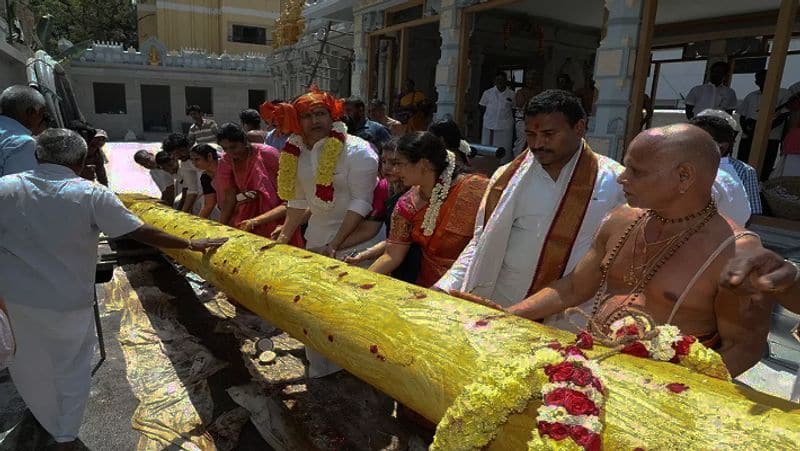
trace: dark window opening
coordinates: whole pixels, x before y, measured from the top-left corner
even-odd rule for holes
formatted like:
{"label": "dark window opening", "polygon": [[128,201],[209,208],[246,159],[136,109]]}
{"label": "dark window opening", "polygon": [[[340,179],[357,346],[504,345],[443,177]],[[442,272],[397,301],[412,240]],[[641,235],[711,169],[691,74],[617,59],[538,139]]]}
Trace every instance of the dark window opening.
{"label": "dark window opening", "polygon": [[264,103],[266,99],[266,90],[248,90],[248,107],[251,109],[259,110],[260,105]]}
{"label": "dark window opening", "polygon": [[266,33],[266,29],[262,27],[258,27],[239,25],[232,25],[232,32],[230,41],[235,42],[262,45],[266,45],[267,41]]}
{"label": "dark window opening", "polygon": [[125,85],[120,83],[93,83],[95,111],[96,114],[127,114],[125,95]]}
{"label": "dark window opening", "polygon": [[186,87],[185,89],[186,105],[199,105],[204,114],[209,115],[213,115],[212,88],[202,87]]}
{"label": "dark window opening", "polygon": [[409,8],[400,10],[395,12],[387,13],[386,18],[386,25],[389,26],[412,21],[423,17],[423,8],[422,4],[420,4]]}

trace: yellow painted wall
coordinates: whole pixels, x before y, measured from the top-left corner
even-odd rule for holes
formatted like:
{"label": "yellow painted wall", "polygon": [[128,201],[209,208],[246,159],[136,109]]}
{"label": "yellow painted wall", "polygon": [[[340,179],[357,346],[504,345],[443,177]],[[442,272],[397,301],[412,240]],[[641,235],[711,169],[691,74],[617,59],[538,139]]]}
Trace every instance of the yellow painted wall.
{"label": "yellow painted wall", "polygon": [[[158,38],[171,50],[177,50],[183,48],[196,48],[203,49],[213,52],[220,52],[220,35],[218,26],[219,16],[185,11],[166,10],[159,8],[158,13]],[[201,3],[217,3],[214,1],[207,1]]]}
{"label": "yellow painted wall", "polygon": [[[224,50],[228,53],[233,54],[253,52],[260,53],[268,53],[272,48],[270,42],[272,30],[274,29],[274,20],[270,19],[269,20],[256,17],[230,14],[224,14],[221,18],[222,34],[223,40],[222,45]],[[247,26],[262,27],[266,29],[268,41],[266,45],[261,45],[242,43],[229,41],[228,38],[232,32],[232,27],[234,24]]]}
{"label": "yellow painted wall", "polygon": [[153,11],[150,9],[155,9],[155,0],[139,0],[137,10],[137,15],[138,37],[140,45],[151,36],[157,37],[158,33],[157,28],[157,11]]}
{"label": "yellow painted wall", "polygon": [[269,11],[279,12],[280,0],[221,0],[220,2],[224,6],[228,6],[242,8],[255,9]]}
{"label": "yellow painted wall", "polygon": [[138,21],[138,38],[140,44],[150,37],[153,36],[158,37],[157,27],[158,27],[157,17],[155,13],[139,13],[137,17]]}
{"label": "yellow painted wall", "polygon": [[169,50],[178,50],[184,48],[197,48],[216,53],[226,52],[231,53],[268,53],[271,49],[270,44],[259,45],[229,42],[228,38],[233,24],[263,27],[267,29],[268,40],[273,28],[274,18],[280,14],[280,0],[172,0],[166,5],[162,4],[156,9],[155,14],[149,11],[139,11],[139,27],[140,43],[150,36],[155,36],[166,45]]}

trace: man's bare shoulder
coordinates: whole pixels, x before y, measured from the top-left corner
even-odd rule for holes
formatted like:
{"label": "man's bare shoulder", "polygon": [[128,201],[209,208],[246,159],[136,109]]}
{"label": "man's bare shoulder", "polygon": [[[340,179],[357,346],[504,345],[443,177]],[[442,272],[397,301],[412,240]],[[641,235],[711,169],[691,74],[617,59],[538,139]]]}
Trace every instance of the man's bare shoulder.
{"label": "man's bare shoulder", "polygon": [[633,208],[624,204],[610,211],[603,220],[600,225],[594,238],[601,243],[607,242],[611,239],[618,239],[631,224],[637,220],[645,211],[641,209]]}
{"label": "man's bare shoulder", "polygon": [[610,211],[604,220],[602,227],[614,230],[627,227],[647,211],[646,210],[631,207],[627,204],[623,204]]}

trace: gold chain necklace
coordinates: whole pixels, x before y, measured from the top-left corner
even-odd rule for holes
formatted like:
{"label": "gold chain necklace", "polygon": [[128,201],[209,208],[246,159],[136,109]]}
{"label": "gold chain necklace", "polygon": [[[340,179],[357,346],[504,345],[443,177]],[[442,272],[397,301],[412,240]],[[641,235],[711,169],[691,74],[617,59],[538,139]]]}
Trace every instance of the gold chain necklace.
{"label": "gold chain necklace", "polygon": [[[637,227],[637,231],[633,243],[633,258],[631,264],[625,274],[623,280],[628,286],[633,287],[639,284],[646,268],[650,266],[655,260],[659,258],[665,249],[666,249],[681,237],[686,231],[686,229],[666,239],[653,243],[647,243],[644,233],[649,221],[647,217],[642,227]],[[644,244],[641,252],[642,262],[638,264],[639,245],[640,241]],[[654,251],[649,258],[648,255],[652,248]]]}
{"label": "gold chain necklace", "polygon": [[[619,307],[615,311],[607,323],[610,323],[624,316],[627,307],[633,304],[639,297],[664,264],[696,233],[702,229],[717,213],[716,204],[711,200],[712,209],[705,208],[706,214],[703,220],[688,229],[682,234],[681,239],[674,242],[660,253],[660,257],[651,267]],[[651,213],[647,212],[639,216],[626,230],[610,253],[608,261],[605,265],[601,265],[601,282],[600,287],[595,296],[592,317],[596,316],[603,301],[607,296],[607,278],[610,270],[628,239],[635,228],[641,225]]]}

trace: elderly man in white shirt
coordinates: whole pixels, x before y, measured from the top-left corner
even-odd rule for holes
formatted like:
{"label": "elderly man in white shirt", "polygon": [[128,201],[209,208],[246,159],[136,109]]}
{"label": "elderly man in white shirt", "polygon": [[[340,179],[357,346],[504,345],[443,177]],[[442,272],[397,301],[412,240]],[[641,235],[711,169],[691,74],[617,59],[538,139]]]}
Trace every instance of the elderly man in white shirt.
{"label": "elderly man in white shirt", "polygon": [[687,119],[692,119],[695,114],[707,109],[717,109],[725,111],[731,114],[737,106],[737,97],[735,91],[723,84],[730,69],[728,63],[722,61],[718,61],[712,65],[709,74],[709,80],[707,83],[693,87],[686,97],[685,101],[686,107],[685,112]]}
{"label": "elderly man in white shirt", "polygon": [[69,130],[49,129],[37,137],[36,158],[39,164],[34,170],[0,178],[0,211],[9,212],[0,217],[0,296],[6,301],[10,322],[16,336],[16,354],[10,366],[10,373],[18,391],[37,420],[54,438],[59,448],[70,449],[76,439],[89,395],[91,360],[94,353],[93,294],[98,239],[100,231],[113,238],[125,236],[154,246],[202,251],[222,244],[222,240],[188,240],[170,235],[143,223],[122,205],[115,195],[103,186],[78,177],[87,154],[86,142],[77,134]]}
{"label": "elderly man in white shirt", "polygon": [[[526,129],[528,149],[509,164],[498,169],[493,176],[477,216],[474,236],[448,272],[433,286],[443,291],[467,293],[489,299],[504,307],[511,306],[571,271],[589,249],[595,234],[605,216],[615,208],[625,203],[623,191],[616,179],[623,171],[623,167],[610,158],[594,153],[584,140],[587,117],[579,99],[571,93],[561,90],[548,90],[533,97],[526,106]],[[575,329],[563,314],[556,314],[544,321],[550,326],[565,329]],[[583,308],[588,312],[591,306],[588,302]]]}
{"label": "elderly man in white shirt", "polygon": [[500,70],[495,77],[495,85],[483,92],[479,105],[484,108],[482,135],[482,144],[487,146],[500,147],[504,148],[506,152],[505,163],[513,157],[513,140],[514,124],[513,111],[515,96],[514,90],[508,87],[507,75]]}
{"label": "elderly man in white shirt", "polygon": [[[341,249],[342,244],[372,210],[373,195],[378,179],[378,156],[363,139],[347,134],[346,125],[337,120],[342,117],[342,104],[331,95],[312,87],[311,91],[297,98],[292,105],[296,119],[296,127],[281,151],[278,185],[279,196],[288,201],[287,216],[277,242],[287,244],[310,211],[310,217],[305,235],[307,249],[329,257],[343,258],[353,253],[370,247],[386,238],[383,228],[372,239],[353,248]],[[310,377],[324,377],[341,369],[307,346],[306,352],[310,365],[307,372]],[[287,124],[278,124],[278,128],[286,128]]]}
{"label": "elderly man in white shirt", "polygon": [[0,176],[26,171],[32,169],[37,165],[34,155],[35,145],[34,135],[40,132],[43,126],[46,110],[46,103],[44,98],[36,89],[22,85],[15,85],[5,89],[0,96]]}

